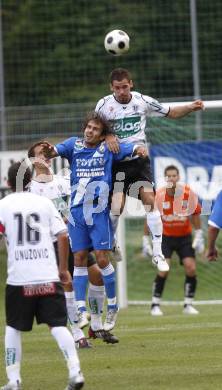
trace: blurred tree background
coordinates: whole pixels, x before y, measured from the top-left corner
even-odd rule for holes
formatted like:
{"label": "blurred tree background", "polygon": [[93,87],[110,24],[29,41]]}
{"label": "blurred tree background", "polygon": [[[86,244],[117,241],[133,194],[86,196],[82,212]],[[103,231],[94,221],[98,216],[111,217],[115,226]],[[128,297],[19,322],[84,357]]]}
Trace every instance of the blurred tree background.
{"label": "blurred tree background", "polygon": [[[182,0],[174,2],[170,0],[127,0],[123,1],[117,0],[108,1],[66,0],[59,1],[41,0],[2,0],[2,22],[5,92],[5,106],[18,106],[94,102],[101,96],[109,93],[108,80],[109,71],[118,66],[127,67],[132,73],[136,88],[151,96],[162,99],[187,98],[193,96],[192,56],[190,15],[190,2]],[[222,85],[221,64],[222,53],[221,49],[222,33],[221,25],[222,13],[221,1],[217,0],[212,2],[197,0],[197,26],[199,53],[201,95],[220,97]],[[128,54],[120,57],[113,57],[105,52],[103,42],[105,34],[116,27],[125,30],[131,38],[131,48]]]}

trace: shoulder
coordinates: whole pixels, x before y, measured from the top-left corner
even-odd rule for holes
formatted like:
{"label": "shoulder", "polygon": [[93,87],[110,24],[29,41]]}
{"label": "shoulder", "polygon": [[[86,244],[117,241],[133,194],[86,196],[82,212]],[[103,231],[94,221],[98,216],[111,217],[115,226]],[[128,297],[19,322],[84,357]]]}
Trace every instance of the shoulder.
{"label": "shoulder", "polygon": [[8,203],[11,204],[9,203],[17,201],[15,199],[15,197],[16,193],[12,193],[8,195],[7,196],[0,200],[0,210],[4,210],[4,209]]}
{"label": "shoulder", "polygon": [[155,100],[151,97],[147,95],[145,95],[139,92],[135,91],[133,91],[132,94],[133,99],[146,103],[151,103],[151,102]]}
{"label": "shoulder", "polygon": [[70,176],[64,176],[58,175],[54,175],[53,179],[54,179],[55,184],[60,186],[65,187],[69,186],[70,182]]}
{"label": "shoulder", "polygon": [[114,99],[112,94],[111,94],[109,95],[108,95],[102,98],[98,101],[96,105],[96,109],[94,110],[98,111],[104,107]]}
{"label": "shoulder", "polygon": [[192,189],[188,184],[184,184],[183,187],[184,194],[187,196],[191,196],[190,195],[195,197],[196,196],[197,196]]}

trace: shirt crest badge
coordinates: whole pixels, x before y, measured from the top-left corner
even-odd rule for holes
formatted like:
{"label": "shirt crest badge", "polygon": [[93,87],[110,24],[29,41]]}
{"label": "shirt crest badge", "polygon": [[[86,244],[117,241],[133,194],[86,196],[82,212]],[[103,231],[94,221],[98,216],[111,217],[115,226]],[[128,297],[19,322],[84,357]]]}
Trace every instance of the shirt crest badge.
{"label": "shirt crest badge", "polygon": [[84,148],[84,145],[83,140],[79,139],[78,138],[75,142],[74,148],[77,150],[80,150]]}

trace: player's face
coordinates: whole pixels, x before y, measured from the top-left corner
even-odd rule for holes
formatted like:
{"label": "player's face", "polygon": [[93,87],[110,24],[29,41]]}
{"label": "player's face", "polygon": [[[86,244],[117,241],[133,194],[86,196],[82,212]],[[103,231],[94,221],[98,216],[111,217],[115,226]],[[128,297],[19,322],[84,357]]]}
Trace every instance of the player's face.
{"label": "player's face", "polygon": [[178,182],[180,178],[179,179],[179,175],[177,171],[173,169],[172,170],[168,170],[166,173],[166,179],[167,183],[169,186],[170,187],[175,187],[177,182]]}
{"label": "player's face", "polygon": [[39,145],[35,147],[35,157],[36,161],[34,161],[34,166],[37,168],[46,168],[46,169],[50,167],[51,165],[51,160],[46,158],[43,153],[42,146],[43,145]]}
{"label": "player's face", "polygon": [[100,123],[96,121],[92,120],[90,120],[86,126],[85,130],[84,131],[84,139],[88,147],[89,146],[95,146],[102,141],[105,137],[101,135],[103,130],[103,125]]}
{"label": "player's face", "polygon": [[133,83],[132,80],[131,80],[124,79],[120,81],[114,80],[111,85],[111,91],[114,92],[115,97],[117,101],[123,104],[127,104],[131,99],[131,88],[133,87]]}

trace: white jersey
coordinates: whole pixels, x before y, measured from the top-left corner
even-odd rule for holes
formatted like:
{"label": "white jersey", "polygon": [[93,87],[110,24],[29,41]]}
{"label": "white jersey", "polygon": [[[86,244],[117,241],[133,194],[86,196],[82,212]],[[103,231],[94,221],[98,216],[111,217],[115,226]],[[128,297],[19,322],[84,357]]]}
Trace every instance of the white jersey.
{"label": "white jersey", "polygon": [[67,214],[68,206],[68,201],[67,197],[71,196],[70,195],[70,178],[68,177],[53,175],[53,179],[49,182],[39,182],[35,180],[32,180],[30,184],[29,191],[52,200],[55,206],[59,212],[66,215]]}
{"label": "white jersey", "polygon": [[146,140],[145,131],[147,118],[157,116],[164,117],[169,113],[169,107],[164,107],[156,100],[150,97],[137,92],[131,92],[132,97],[129,103],[125,104],[120,103],[115,99],[114,95],[109,95],[99,100],[96,106],[95,111],[101,114],[112,123],[114,132],[118,136],[119,142],[131,142],[135,144],[141,143],[145,144]]}
{"label": "white jersey", "polygon": [[0,201],[0,228],[6,239],[8,255],[8,271],[7,284],[12,285],[23,285],[59,281],[58,269],[51,235],[56,235],[61,232],[66,230],[66,226],[58,212],[50,200],[28,192],[19,192],[10,194]]}

